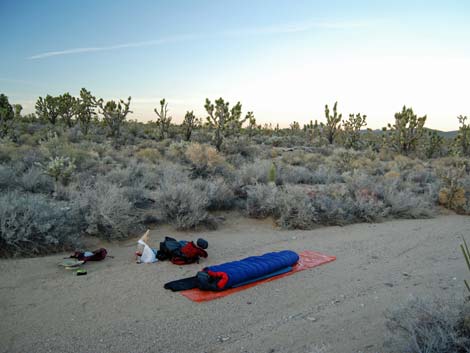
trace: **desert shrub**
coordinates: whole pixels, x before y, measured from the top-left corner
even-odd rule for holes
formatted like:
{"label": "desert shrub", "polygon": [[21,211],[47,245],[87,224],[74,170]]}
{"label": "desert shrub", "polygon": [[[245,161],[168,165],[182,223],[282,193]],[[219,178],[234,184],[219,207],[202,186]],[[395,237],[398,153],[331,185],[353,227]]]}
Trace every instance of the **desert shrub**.
{"label": "desert shrub", "polygon": [[60,182],[64,185],[68,183],[73,173],[76,168],[74,161],[67,157],[56,157],[50,159],[47,164],[43,165],[42,167],[45,173],[53,178],[56,182]]}
{"label": "desert shrub", "polygon": [[300,149],[298,149],[291,151],[287,151],[283,153],[281,158],[284,163],[289,164],[296,166],[302,166],[306,164],[306,159],[307,159],[305,151],[304,151]]}
{"label": "desert shrub", "polygon": [[277,190],[274,186],[262,184],[257,184],[255,185],[251,185],[246,187],[246,212],[249,217],[258,218],[265,218],[273,215],[276,207],[276,194]]}
{"label": "desert shrub", "polygon": [[455,353],[459,353],[470,352],[470,306],[462,307],[459,305],[455,305],[450,306],[443,303],[433,303],[428,300],[418,299],[414,299],[394,310],[389,310],[386,312],[387,322],[387,326],[392,334],[394,348],[401,352],[420,353],[424,352],[431,353],[440,353],[444,352]]}
{"label": "desert shrub", "polygon": [[209,210],[227,210],[233,208],[235,204],[236,198],[233,191],[230,187],[224,180],[220,178],[214,179],[209,181],[201,180],[204,186],[205,187],[201,190],[205,190],[208,198],[208,206],[207,206]]}
{"label": "desert shrub", "polygon": [[269,173],[273,165],[273,162],[269,160],[258,160],[252,163],[248,163],[241,166],[236,170],[236,178],[239,185],[251,185],[259,183],[267,183],[268,179]]}
{"label": "desert shrub", "polygon": [[331,158],[329,161],[336,170],[341,173],[353,170],[357,159],[360,158],[360,152],[351,150],[346,150],[342,148],[335,149]]}
{"label": "desert shrub", "polygon": [[383,220],[389,214],[389,210],[383,200],[376,188],[377,183],[377,179],[366,174],[357,172],[352,175],[347,177],[346,180],[347,187],[353,201],[353,211],[356,218],[361,221],[371,222]]}
{"label": "desert shrub", "polygon": [[409,218],[413,219],[418,218],[432,218],[435,214],[435,201],[431,192],[425,192],[420,194],[414,193],[408,185],[402,184],[398,181],[394,181],[383,186],[383,200],[386,206],[389,207],[389,214],[395,218]]}
{"label": "desert shrub", "polygon": [[371,222],[375,222],[383,220],[388,216],[389,210],[383,201],[379,199],[378,195],[374,192],[367,189],[360,190],[355,190],[353,194],[353,202],[352,206],[354,211],[355,218],[359,221]]}
{"label": "desert shrub", "polygon": [[341,174],[338,173],[336,169],[327,167],[326,165],[321,165],[312,171],[311,180],[311,184],[330,184],[339,183],[343,182],[343,178]]}
{"label": "desert shrub", "polygon": [[95,183],[89,182],[82,184],[74,193],[73,198],[77,200],[84,215],[87,225],[86,232],[91,235],[94,235],[108,239],[114,239],[125,238],[137,230],[138,219],[132,204],[125,193],[126,189],[120,187],[100,177]]}
{"label": "desert shrub", "polygon": [[17,179],[15,171],[10,167],[6,165],[1,165],[0,163],[0,190],[2,190],[13,189],[17,187]]}
{"label": "desert shrub", "polygon": [[209,200],[205,191],[198,188],[194,181],[188,181],[183,183],[178,183],[164,182],[156,193],[156,202],[165,221],[173,225],[179,229],[191,229],[203,225],[208,225],[212,222],[207,210],[209,204]]}
{"label": "desert shrub", "polygon": [[310,200],[315,211],[314,222],[322,225],[345,225],[356,221],[363,220],[357,218],[355,206],[353,201],[344,188],[338,186],[340,185],[333,185],[325,187],[323,190],[309,192]]}
{"label": "desert shrub", "polygon": [[19,179],[19,183],[23,189],[28,192],[35,193],[42,193],[49,194],[54,191],[54,186],[53,179],[49,176],[44,173],[40,168],[36,167],[31,167],[23,173]]}
{"label": "desert shrub", "polygon": [[40,194],[23,194],[16,192],[7,192],[0,195],[0,256],[31,256],[69,249],[76,245],[83,227],[83,221],[75,205],[68,203],[53,201]]}
{"label": "desert shrub", "polygon": [[185,154],[188,143],[186,142],[173,142],[168,148],[165,153],[165,157],[170,160],[175,161],[183,161],[185,157]]}
{"label": "desert shrub", "polygon": [[239,155],[248,160],[252,161],[255,156],[259,156],[260,152],[260,148],[256,145],[254,145],[252,141],[246,136],[240,137],[227,139],[222,146],[222,151],[227,155]]}
{"label": "desert shrub", "polygon": [[130,186],[134,185],[138,183],[142,175],[142,171],[140,163],[132,163],[126,167],[120,168],[113,168],[110,172],[106,174],[105,178],[111,183],[121,186]]}
{"label": "desert shrub", "polygon": [[316,222],[317,212],[306,191],[302,188],[292,186],[292,187],[283,188],[276,193],[275,202],[274,214],[277,223],[280,227],[288,229],[310,229],[314,227]]}
{"label": "desert shrub", "polygon": [[226,166],[225,160],[221,154],[213,147],[208,145],[204,145],[197,143],[192,143],[186,148],[185,156],[192,166],[194,176],[206,176],[209,174],[215,174],[218,172],[220,173]]}
{"label": "desert shrub", "polygon": [[155,163],[162,158],[161,154],[158,149],[150,148],[143,148],[136,152],[135,156],[139,159],[148,161],[152,163]]}
{"label": "desert shrub", "polygon": [[313,175],[310,170],[306,168],[301,166],[289,165],[281,165],[278,169],[277,173],[276,183],[281,184],[313,184],[315,180]]}
{"label": "desert shrub", "polygon": [[79,143],[84,137],[84,135],[78,125],[76,125],[68,129],[67,134],[66,136],[69,142],[75,143]]}
{"label": "desert shrub", "polygon": [[15,156],[17,153],[18,148],[13,142],[9,140],[4,138],[5,139],[0,139],[0,163],[7,163],[13,160],[14,159],[16,159]]}

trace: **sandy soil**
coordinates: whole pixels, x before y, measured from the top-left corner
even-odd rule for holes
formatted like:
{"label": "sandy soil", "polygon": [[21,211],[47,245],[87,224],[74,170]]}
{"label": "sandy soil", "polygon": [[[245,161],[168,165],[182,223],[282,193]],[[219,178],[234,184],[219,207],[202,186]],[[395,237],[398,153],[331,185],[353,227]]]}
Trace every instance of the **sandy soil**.
{"label": "sandy soil", "polygon": [[[89,275],[79,277],[56,266],[65,254],[39,258],[0,261],[0,352],[209,352],[315,352],[314,346],[328,345],[327,352],[387,352],[384,309],[392,308],[414,296],[439,297],[445,300],[464,295],[463,278],[467,275],[459,248],[460,236],[470,234],[470,217],[448,215],[428,220],[412,220],[323,228],[311,231],[284,231],[275,229],[269,221],[258,221],[230,216],[218,231],[195,233],[175,232],[166,227],[152,230],[152,241],[155,245],[167,234],[186,239],[206,238],[210,243],[209,258],[202,263],[181,267],[165,262],[147,265],[133,263],[134,241],[107,245],[113,258],[97,263],[85,264]],[[282,249],[304,250],[310,249],[337,256],[337,261],[240,292],[218,300],[197,304],[176,293],[164,290],[163,285],[168,281],[193,275],[201,266]]]}

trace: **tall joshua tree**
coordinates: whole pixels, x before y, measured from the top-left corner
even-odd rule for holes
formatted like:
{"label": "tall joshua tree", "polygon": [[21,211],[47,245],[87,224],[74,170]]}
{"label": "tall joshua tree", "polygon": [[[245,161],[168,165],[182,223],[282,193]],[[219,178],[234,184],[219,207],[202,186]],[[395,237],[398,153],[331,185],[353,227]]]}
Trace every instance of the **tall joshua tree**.
{"label": "tall joshua tree", "polygon": [[130,113],[132,113],[129,108],[130,107],[131,97],[128,97],[127,102],[121,100],[117,102],[113,100],[108,101],[103,106],[103,102],[101,99],[98,103],[103,117],[103,121],[110,129],[111,136],[116,138],[120,136],[121,132],[121,128],[126,119],[127,115]]}
{"label": "tall joshua tree", "polygon": [[183,130],[184,136],[185,141],[189,141],[191,137],[192,133],[194,129],[200,126],[200,119],[196,118],[196,117],[193,112],[194,111],[187,111],[181,126],[182,126]]}
{"label": "tall joshua tree", "polygon": [[14,119],[14,111],[12,105],[10,104],[7,96],[3,94],[0,94],[0,137],[4,135],[8,132],[9,123]]}
{"label": "tall joshua tree", "polygon": [[35,106],[38,117],[43,120],[49,122],[53,125],[56,124],[60,115],[59,106],[59,98],[51,96],[52,95],[48,95],[44,98],[40,96],[37,101]]}
{"label": "tall joshua tree", "polygon": [[59,114],[62,120],[69,128],[73,126],[74,122],[73,119],[77,113],[78,107],[78,102],[77,98],[73,97],[68,93],[58,96],[58,108]]}
{"label": "tall joshua tree", "polygon": [[160,100],[160,105],[159,109],[155,108],[154,110],[158,117],[156,124],[158,128],[159,132],[159,137],[160,139],[164,139],[168,134],[171,124],[172,117],[168,115],[168,103],[166,103],[165,99]]}
{"label": "tall joshua tree", "polygon": [[343,124],[345,136],[345,147],[350,148],[358,149],[360,146],[360,133],[361,129],[367,125],[366,119],[366,115],[358,113],[356,115],[352,114],[349,114],[349,119],[344,122]]}
{"label": "tall joshua tree", "polygon": [[464,156],[469,156],[470,154],[470,124],[467,124],[467,116],[460,115],[458,118],[460,126],[459,127],[459,131],[455,141],[458,151],[458,153]]}
{"label": "tall joshua tree", "polygon": [[413,112],[412,108],[408,108],[404,106],[401,112],[395,113],[395,123],[392,127],[391,123],[388,125],[391,132],[391,137],[392,147],[397,150],[397,151],[406,155],[417,150],[416,149],[419,141],[423,136],[425,132],[424,126],[427,116],[419,117]]}
{"label": "tall joshua tree", "polygon": [[239,132],[244,122],[249,119],[252,114],[248,113],[245,118],[241,119],[241,110],[242,106],[240,102],[236,104],[230,109],[229,102],[225,102],[222,98],[217,99],[213,105],[210,100],[206,98],[205,108],[208,114],[207,121],[207,125],[214,130],[213,142],[217,150],[220,151],[224,138],[235,134]]}
{"label": "tall joshua tree", "polygon": [[326,123],[323,130],[327,139],[329,144],[333,144],[337,135],[338,135],[341,126],[342,114],[338,114],[337,109],[337,102],[334,103],[333,110],[333,114],[330,114],[330,110],[328,106],[329,105],[325,105],[325,113]]}
{"label": "tall joshua tree", "polygon": [[97,115],[96,110],[98,103],[95,97],[89,91],[84,88],[82,88],[80,92],[80,97],[78,98],[76,115],[82,131],[87,136],[89,129],[90,125],[93,120]]}

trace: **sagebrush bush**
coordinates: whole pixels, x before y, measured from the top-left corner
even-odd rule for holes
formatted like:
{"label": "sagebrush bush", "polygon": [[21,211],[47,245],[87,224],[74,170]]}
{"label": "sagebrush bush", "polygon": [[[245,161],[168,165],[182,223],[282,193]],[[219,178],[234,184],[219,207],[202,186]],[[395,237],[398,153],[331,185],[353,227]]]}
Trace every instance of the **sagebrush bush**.
{"label": "sagebrush bush", "polygon": [[155,199],[164,220],[173,225],[179,229],[192,229],[204,225],[209,225],[211,222],[211,218],[207,210],[209,206],[209,199],[205,191],[200,189],[194,182],[189,180],[184,183],[172,183],[164,182],[156,193]]}
{"label": "sagebrush bush", "polygon": [[109,182],[101,178],[94,183],[83,183],[77,190],[73,192],[73,198],[78,201],[86,222],[86,233],[108,239],[118,239],[127,237],[139,230],[138,217],[132,203],[128,198],[126,194],[126,189]]}
{"label": "sagebrush bush", "polygon": [[389,207],[389,214],[395,218],[432,218],[435,214],[435,201],[431,192],[431,190],[419,194],[414,192],[407,184],[402,185],[397,181],[386,184],[383,188],[383,197],[385,205]]}
{"label": "sagebrush bush", "polygon": [[316,224],[317,211],[312,203],[310,198],[303,187],[302,188],[291,186],[292,187],[283,188],[276,193],[275,199],[274,216],[276,219],[277,224],[283,228],[290,229],[312,229]]}
{"label": "sagebrush bush", "polygon": [[53,201],[44,195],[13,192],[5,192],[0,195],[0,256],[30,256],[71,249],[79,242],[80,235],[83,230],[83,219],[76,204]]}
{"label": "sagebrush bush", "polygon": [[257,184],[255,185],[251,185],[246,187],[246,212],[248,216],[255,218],[265,218],[273,215],[276,208],[276,198],[277,188],[273,186],[264,184]]}
{"label": "sagebrush bush", "polygon": [[192,143],[187,146],[185,154],[186,158],[191,163],[193,170],[193,174],[196,176],[206,176],[209,174],[214,174],[221,171],[226,166],[226,162],[224,158],[214,147],[197,143]]}
{"label": "sagebrush bush", "polygon": [[233,208],[235,204],[236,198],[234,193],[230,186],[221,178],[217,178],[215,179],[206,181],[200,180],[203,184],[203,189],[206,193],[208,198],[208,210],[227,210]]}
{"label": "sagebrush bush", "polygon": [[441,353],[445,352],[454,353],[466,353],[470,352],[470,325],[468,321],[470,318],[470,308],[467,304],[463,306],[456,304],[450,306],[440,302],[432,302],[428,300],[418,299],[414,299],[394,310],[389,310],[386,312],[387,322],[387,327],[391,331],[393,339],[392,343],[397,351],[415,353]]}
{"label": "sagebrush bush", "polygon": [[238,185],[253,185],[259,183],[267,183],[268,179],[269,173],[273,165],[273,162],[269,160],[257,160],[252,163],[248,163],[244,164],[238,168],[235,173]]}
{"label": "sagebrush bush", "polygon": [[53,178],[45,174],[43,170],[37,167],[31,167],[24,172],[19,180],[19,182],[24,191],[35,193],[40,193],[49,194],[54,191],[54,185]]}
{"label": "sagebrush bush", "polygon": [[0,190],[15,189],[17,186],[16,174],[14,170],[9,166],[5,165],[0,165]]}

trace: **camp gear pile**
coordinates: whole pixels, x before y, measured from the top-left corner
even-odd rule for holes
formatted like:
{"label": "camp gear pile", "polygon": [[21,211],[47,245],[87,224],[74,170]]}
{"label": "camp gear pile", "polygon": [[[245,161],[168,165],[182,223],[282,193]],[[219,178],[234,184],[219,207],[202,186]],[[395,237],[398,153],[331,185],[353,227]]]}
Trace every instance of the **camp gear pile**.
{"label": "camp gear pile", "polygon": [[[159,261],[169,260],[173,263],[179,265],[183,265],[198,262],[200,258],[207,258],[208,254],[204,249],[198,246],[194,242],[182,241],[177,241],[176,239],[169,237],[165,237],[164,241],[160,243],[160,247],[158,251],[156,256]],[[207,249],[207,241],[202,239],[198,239],[197,243],[202,246],[205,246]]]}
{"label": "camp gear pile", "polygon": [[203,290],[220,291],[254,282],[291,271],[293,267],[299,260],[299,255],[293,251],[287,250],[268,253],[261,256],[253,256],[237,261],[230,262],[219,265],[206,267],[202,271],[198,272],[196,276],[171,282],[165,284],[165,288],[174,291],[178,291],[196,288]]}

